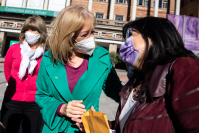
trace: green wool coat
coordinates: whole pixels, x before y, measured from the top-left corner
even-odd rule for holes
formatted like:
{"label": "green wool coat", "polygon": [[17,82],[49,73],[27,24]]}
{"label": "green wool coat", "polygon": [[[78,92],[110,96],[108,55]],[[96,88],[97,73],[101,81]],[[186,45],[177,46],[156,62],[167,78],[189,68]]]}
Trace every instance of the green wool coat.
{"label": "green wool coat", "polygon": [[58,107],[61,103],[67,103],[73,100],[83,100],[83,104],[84,104],[87,110],[91,109],[92,104],[97,112],[99,108],[99,100],[102,90],[103,90],[105,94],[109,97],[113,99],[117,102],[119,102],[119,94],[118,94],[122,87],[121,83],[117,75],[115,70],[112,65],[110,60],[108,51],[101,47],[97,47],[94,51],[92,56],[89,57],[88,70],[86,70],[77,83],[72,93],[70,91],[68,85],[66,72],[65,67],[62,63],[58,62],[58,65],[53,65],[51,60],[51,56],[50,51],[45,52],[42,59],[36,83],[37,89],[36,98],[36,102],[41,109],[41,113],[45,122],[44,127],[42,133],[79,133],[79,130],[73,121],[68,117],[64,117],[56,116],[56,111]]}

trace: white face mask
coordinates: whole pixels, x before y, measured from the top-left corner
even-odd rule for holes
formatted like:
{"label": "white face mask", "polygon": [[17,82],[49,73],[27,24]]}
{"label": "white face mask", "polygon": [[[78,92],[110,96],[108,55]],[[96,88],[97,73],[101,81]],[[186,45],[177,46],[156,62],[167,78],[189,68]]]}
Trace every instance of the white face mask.
{"label": "white face mask", "polygon": [[39,39],[40,38],[40,34],[34,34],[28,31],[28,32],[25,33],[25,38],[28,44],[32,44],[36,43]]}
{"label": "white face mask", "polygon": [[94,37],[89,38],[78,42],[77,42],[75,46],[78,52],[89,55],[91,56],[95,48]]}

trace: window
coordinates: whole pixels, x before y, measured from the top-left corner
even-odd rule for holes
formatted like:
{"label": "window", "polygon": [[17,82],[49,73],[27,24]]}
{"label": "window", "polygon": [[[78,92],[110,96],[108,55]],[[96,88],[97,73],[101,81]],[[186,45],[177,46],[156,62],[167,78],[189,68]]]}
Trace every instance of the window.
{"label": "window", "polygon": [[103,19],[104,18],[104,14],[102,13],[96,13],[95,17],[99,19]]}
{"label": "window", "polygon": [[[168,0],[159,0],[159,8],[167,8],[168,4]],[[155,0],[153,2],[153,7],[155,7]]]}
{"label": "window", "polygon": [[144,6],[148,6],[148,0],[137,0],[137,5]]}
{"label": "window", "polygon": [[148,6],[148,0],[144,0],[143,5],[144,6]]}
{"label": "window", "polygon": [[117,3],[127,4],[127,0],[116,0],[116,4]]}
{"label": "window", "polygon": [[116,15],[115,18],[115,20],[119,21],[123,21],[123,15]]}
{"label": "window", "polygon": [[168,0],[159,0],[159,8],[167,8],[167,6]]}
{"label": "window", "polygon": [[159,8],[163,7],[162,6],[162,0],[159,0]]}
{"label": "window", "polygon": [[144,0],[138,0],[139,2],[138,6],[139,5],[142,5],[143,1]]}
{"label": "window", "polygon": [[108,0],[93,0],[96,1],[101,1],[108,2]]}
{"label": "window", "polygon": [[168,0],[161,0],[163,1],[162,4],[162,8],[165,8],[166,9],[168,5]]}

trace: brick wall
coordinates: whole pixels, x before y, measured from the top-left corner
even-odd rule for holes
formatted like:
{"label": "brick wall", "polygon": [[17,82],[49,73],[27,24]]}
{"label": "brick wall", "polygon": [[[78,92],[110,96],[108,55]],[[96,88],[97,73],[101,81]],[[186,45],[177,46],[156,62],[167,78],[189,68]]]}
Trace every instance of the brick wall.
{"label": "brick wall", "polygon": [[[127,21],[128,5],[127,4],[123,4],[115,3],[114,10],[114,14],[113,18],[115,21],[115,15],[123,15],[124,17],[124,21]],[[131,9],[130,13],[132,11]]]}
{"label": "brick wall", "polygon": [[[128,6],[128,4],[123,4],[115,3],[114,9],[114,13],[113,18],[115,21],[115,15],[123,15],[124,17],[124,21],[126,21],[131,20],[132,10],[132,3],[133,1],[131,0],[131,6]],[[103,13],[104,15],[104,19],[109,19],[109,2],[95,1],[93,1],[92,8],[92,12],[95,16],[96,11],[98,13]],[[142,6],[137,6],[136,17],[146,17],[147,15],[147,13],[148,7]],[[87,9],[88,4],[88,0],[72,0],[71,5],[81,5],[86,7]],[[167,9],[165,9],[159,8],[158,13],[158,17],[161,17],[166,18],[167,14]],[[175,0],[171,0],[170,3],[170,14],[174,14],[175,4]],[[154,16],[153,0],[151,0],[151,3],[150,16]]]}
{"label": "brick wall", "polygon": [[93,1],[92,8],[92,13],[95,15],[96,12],[100,13],[104,13],[104,19],[108,19],[108,14],[109,16],[108,11],[109,7],[108,6],[108,2]]}
{"label": "brick wall", "polygon": [[88,0],[72,0],[71,3],[71,5],[76,5],[85,7],[87,10],[88,6]]}

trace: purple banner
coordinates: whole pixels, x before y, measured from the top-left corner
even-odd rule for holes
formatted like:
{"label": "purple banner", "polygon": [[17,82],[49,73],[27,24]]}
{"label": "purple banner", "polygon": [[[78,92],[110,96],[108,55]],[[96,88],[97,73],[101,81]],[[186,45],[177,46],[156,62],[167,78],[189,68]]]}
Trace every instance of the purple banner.
{"label": "purple banner", "polygon": [[195,54],[199,56],[199,19],[197,18],[189,17],[185,17],[185,26],[184,43],[186,48],[193,51]]}
{"label": "purple banner", "polygon": [[[197,18],[189,17],[185,17],[185,23],[184,20],[184,16],[182,15],[178,15],[168,14],[168,18],[175,26],[182,37],[184,36],[183,40],[184,42],[185,48],[187,48],[187,49],[192,51],[196,54],[195,55],[199,56],[199,19]],[[183,30],[183,26],[185,26],[185,27]],[[184,30],[184,32],[182,31]]]}
{"label": "purple banner", "polygon": [[170,20],[174,25],[177,29],[180,35],[182,36],[183,32],[183,15],[178,15],[168,14],[168,20]]}

